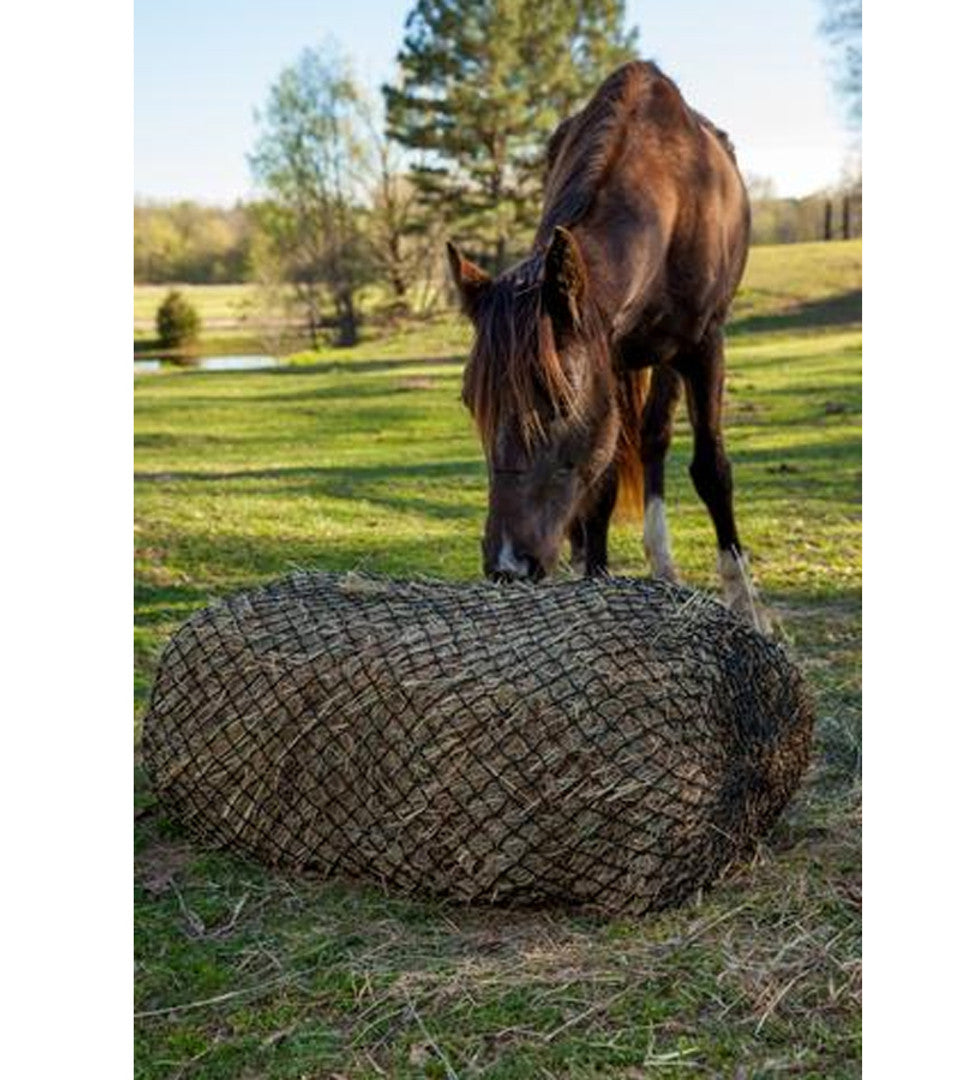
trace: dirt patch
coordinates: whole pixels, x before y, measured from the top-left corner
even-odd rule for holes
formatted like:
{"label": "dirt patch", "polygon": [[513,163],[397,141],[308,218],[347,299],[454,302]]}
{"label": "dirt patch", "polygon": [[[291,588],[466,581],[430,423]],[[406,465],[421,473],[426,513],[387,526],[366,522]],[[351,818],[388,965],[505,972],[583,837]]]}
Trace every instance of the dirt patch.
{"label": "dirt patch", "polygon": [[176,878],[189,864],[193,857],[193,851],[186,843],[159,841],[135,857],[135,881],[150,895],[159,896],[169,891]]}
{"label": "dirt patch", "polygon": [[396,389],[405,391],[434,389],[437,385],[437,380],[429,376],[411,376],[397,380],[396,385]]}

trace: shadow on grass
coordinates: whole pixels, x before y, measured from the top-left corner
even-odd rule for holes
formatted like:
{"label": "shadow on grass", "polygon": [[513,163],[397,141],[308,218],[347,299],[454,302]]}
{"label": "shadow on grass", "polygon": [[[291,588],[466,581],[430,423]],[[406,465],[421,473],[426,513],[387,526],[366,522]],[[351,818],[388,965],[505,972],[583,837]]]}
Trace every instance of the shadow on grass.
{"label": "shadow on grass", "polygon": [[732,337],[751,334],[778,331],[826,328],[860,323],[862,319],[862,289],[856,289],[818,300],[799,303],[776,314],[750,315],[733,319],[727,326],[727,333]]}
{"label": "shadow on grass", "polygon": [[815,467],[820,466],[839,467],[845,465],[860,464],[862,456],[861,441],[858,434],[850,434],[848,437],[827,443],[809,442],[780,447],[754,448],[739,446],[730,449],[730,456],[741,465],[778,468],[782,462],[790,462]]}
{"label": "shadow on grass", "polygon": [[[244,406],[256,403],[286,404],[295,403],[304,404],[334,400],[347,400],[353,402],[385,398],[395,395],[405,396],[437,391],[447,391],[449,396],[438,405],[434,401],[433,406],[446,409],[458,399],[460,385],[458,380],[443,381],[439,378],[430,382],[417,383],[412,380],[405,382],[399,378],[394,381],[383,380],[365,383],[350,378],[340,383],[318,387],[305,387],[289,393],[268,391],[260,394],[252,393],[243,395],[242,402]],[[192,395],[187,399],[193,407],[199,404],[216,404],[222,406],[227,399],[216,397],[201,397]],[[345,370],[342,374],[346,376],[354,375],[353,371]]]}
{"label": "shadow on grass", "polygon": [[184,447],[196,447],[227,446],[237,442],[240,437],[232,435],[219,435],[204,431],[188,432],[148,432],[134,433],[134,448],[141,450],[166,450],[175,448],[182,451]]}
{"label": "shadow on grass", "polygon": [[[402,513],[417,513],[440,519],[473,518],[478,512],[473,506],[425,498],[407,485],[421,482],[433,488],[444,481],[451,490],[461,491],[466,486],[482,487],[486,480],[482,461],[463,459],[410,465],[387,465],[340,467],[289,467],[218,472],[192,471],[135,473],[135,482],[177,485],[181,483],[241,484],[244,494],[295,494],[307,497],[327,497],[377,504]],[[250,481],[268,481],[264,486],[251,488]]]}
{"label": "shadow on grass", "polygon": [[224,471],[184,470],[180,471],[134,472],[135,482],[176,483],[187,481],[212,482],[265,479],[319,479],[326,476],[335,477],[346,476],[379,480],[395,479],[442,479],[460,475],[483,476],[483,461],[472,459],[458,459],[439,462],[435,461],[404,465],[386,465],[339,467],[302,467],[298,466]]}
{"label": "shadow on grass", "polygon": [[[371,387],[352,381],[340,387],[304,388],[291,393],[275,393],[268,389],[239,395],[232,392],[220,396],[216,392],[177,394],[177,407],[182,410],[214,407],[245,425],[251,425],[258,410],[283,408],[296,415],[312,417],[326,424],[361,434],[372,427],[382,430],[431,414],[446,414],[450,408],[462,408],[462,420],[469,419],[466,409],[459,405],[457,386],[440,383],[428,386],[383,385]],[[166,423],[169,412],[169,402],[159,399],[137,401],[135,412],[142,424],[156,419]],[[326,407],[329,401],[353,401],[355,408]],[[245,378],[254,373],[244,373]]]}
{"label": "shadow on grass", "polygon": [[154,586],[143,582],[136,582],[134,590],[135,621],[138,625],[144,627],[185,619],[194,610],[203,606],[212,599],[215,591],[209,587],[200,587],[193,584],[161,585]]}

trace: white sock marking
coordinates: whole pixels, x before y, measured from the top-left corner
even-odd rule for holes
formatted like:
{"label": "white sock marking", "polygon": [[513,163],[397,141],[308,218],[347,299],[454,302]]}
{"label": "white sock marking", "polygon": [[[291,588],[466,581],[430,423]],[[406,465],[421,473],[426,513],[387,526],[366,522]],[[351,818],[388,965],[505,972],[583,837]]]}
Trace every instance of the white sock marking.
{"label": "white sock marking", "polygon": [[678,581],[678,576],[671,553],[668,527],[664,499],[654,496],[644,508],[643,542],[645,550],[653,575],[671,581]]}
{"label": "white sock marking", "polygon": [[762,633],[770,633],[769,621],[761,604],[751,577],[747,556],[728,549],[720,552],[718,559],[718,571],[723,588],[724,597],[731,610],[740,615],[749,623]]}

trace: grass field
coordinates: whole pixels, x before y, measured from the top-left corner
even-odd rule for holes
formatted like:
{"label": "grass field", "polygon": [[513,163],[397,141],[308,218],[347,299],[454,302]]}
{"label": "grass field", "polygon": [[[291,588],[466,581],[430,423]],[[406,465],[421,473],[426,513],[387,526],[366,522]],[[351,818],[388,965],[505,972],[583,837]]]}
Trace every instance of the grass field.
{"label": "grass field", "polygon": [[[735,471],[739,520],[762,590],[819,698],[815,761],[802,791],[753,861],[678,911],[637,921],[603,921],[564,911],[483,911],[387,898],[377,891],[275,875],[246,862],[196,850],[159,814],[137,773],[136,922],[137,1077],[145,1078],[427,1077],[768,1076],[851,1078],[860,1073],[860,244],[852,242],[755,250],[735,312],[728,352],[727,444]],[[297,358],[296,366],[265,373],[165,372],[136,378],[136,717],[140,716],[159,648],[181,619],[211,598],[303,566],[462,578],[477,577],[486,480],[477,442],[457,396],[467,329],[450,315],[380,340]],[[688,425],[682,422],[671,455],[667,487],[676,554],[688,582],[716,592],[712,530],[685,474],[691,451]],[[637,527],[620,524],[611,543],[614,572],[633,575],[646,572]]]}

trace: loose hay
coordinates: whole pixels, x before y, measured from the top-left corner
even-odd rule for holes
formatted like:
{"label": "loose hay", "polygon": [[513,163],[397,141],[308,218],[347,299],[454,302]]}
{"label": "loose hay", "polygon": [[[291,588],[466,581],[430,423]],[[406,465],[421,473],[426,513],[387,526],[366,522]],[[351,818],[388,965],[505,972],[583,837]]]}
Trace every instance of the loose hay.
{"label": "loose hay", "polygon": [[395,889],[471,901],[579,903],[596,910],[641,912],[678,902],[746,852],[773,822],[799,783],[808,758],[814,711],[798,671],[779,647],[758,635],[717,603],[689,590],[655,581],[619,580],[504,587],[302,573],[198,611],[174,636],[163,654],[144,725],[142,756],[156,792],[168,811],[202,840],[252,855],[274,865],[377,881]]}

